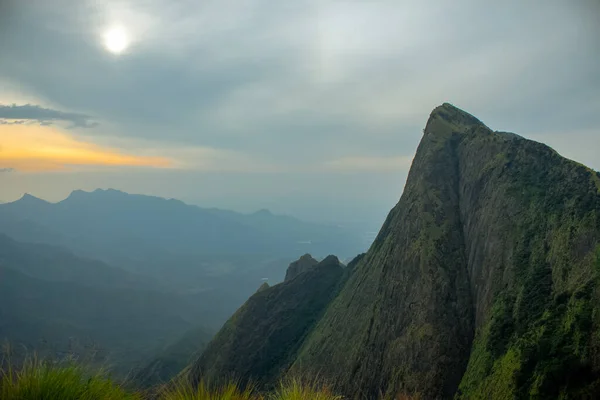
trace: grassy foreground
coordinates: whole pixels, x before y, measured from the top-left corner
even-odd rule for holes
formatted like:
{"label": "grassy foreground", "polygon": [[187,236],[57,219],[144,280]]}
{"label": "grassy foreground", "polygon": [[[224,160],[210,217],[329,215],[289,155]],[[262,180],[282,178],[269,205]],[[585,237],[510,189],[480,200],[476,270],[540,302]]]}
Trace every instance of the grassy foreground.
{"label": "grassy foreground", "polygon": [[57,365],[36,360],[28,360],[20,368],[15,368],[10,365],[0,372],[0,399],[5,400],[125,400],[142,399],[142,397],[134,393],[129,393],[122,387],[114,383],[101,373],[89,374],[81,367],[74,365],[57,366]]}
{"label": "grassy foreground", "polygon": [[270,393],[258,393],[251,388],[241,389],[234,383],[227,384],[217,388],[210,388],[204,383],[200,384],[198,388],[193,388],[186,384],[176,383],[166,385],[151,392],[136,392],[127,390],[124,386],[113,381],[107,376],[100,372],[91,374],[83,368],[73,364],[61,365],[34,360],[30,360],[19,368],[8,367],[0,372],[0,399],[5,400],[341,400],[342,398],[331,393],[325,386],[313,384],[303,384],[299,381],[293,380],[281,384],[277,389]]}

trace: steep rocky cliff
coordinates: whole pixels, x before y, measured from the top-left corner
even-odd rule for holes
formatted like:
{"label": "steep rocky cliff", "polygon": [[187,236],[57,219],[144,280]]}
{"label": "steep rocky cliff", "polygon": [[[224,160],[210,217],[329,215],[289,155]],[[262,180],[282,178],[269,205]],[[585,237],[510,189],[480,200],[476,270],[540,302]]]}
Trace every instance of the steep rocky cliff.
{"label": "steep rocky cliff", "polygon": [[[269,361],[258,369],[246,364],[244,375],[271,381],[285,375],[317,376],[330,382],[339,392],[353,398],[373,398],[380,395],[418,394],[427,399],[448,398],[584,398],[600,390],[600,291],[600,174],[561,156],[551,148],[510,133],[494,132],[474,117],[446,103],[431,113],[399,203],[392,209],[370,250],[346,270],[341,288],[313,328],[294,335],[283,335],[276,345],[259,333],[260,344],[247,343],[243,352],[265,352],[265,341],[272,349],[285,353],[285,363],[275,361],[275,369],[269,369]],[[254,313],[252,333],[263,324],[299,319],[305,312],[301,299],[277,315]],[[218,372],[235,371],[239,362],[228,356],[230,349],[215,341],[209,354],[200,361],[201,366],[220,355],[231,363],[219,366]],[[291,300],[293,292],[283,283],[274,293]],[[238,313],[247,314],[252,298]],[[269,293],[278,286],[252,296]],[[233,328],[228,322],[225,333]],[[299,283],[295,278],[288,285]]]}
{"label": "steep rocky cliff", "polygon": [[562,157],[547,146],[511,134],[492,131],[474,117],[446,103],[432,112],[417,152],[402,197],[390,213],[375,242],[303,346],[294,366],[295,372],[319,374],[333,381],[345,394],[419,393],[426,398],[492,398],[554,398],[564,392],[572,396],[591,391],[598,381],[598,271],[600,267],[600,175],[590,169]]}

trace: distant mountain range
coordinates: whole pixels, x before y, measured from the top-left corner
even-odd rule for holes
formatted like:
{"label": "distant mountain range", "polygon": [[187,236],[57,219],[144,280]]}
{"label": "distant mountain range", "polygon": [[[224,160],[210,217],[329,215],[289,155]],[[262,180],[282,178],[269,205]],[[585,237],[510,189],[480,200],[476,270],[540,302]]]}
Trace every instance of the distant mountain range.
{"label": "distant mountain range", "polygon": [[189,205],[177,200],[130,194],[115,190],[97,190],[91,192],[75,191],[66,199],[57,203],[50,203],[27,194],[17,201],[0,205],[0,231],[20,241],[55,244],[66,247],[78,254],[107,262],[127,269],[146,273],[153,268],[158,275],[161,268],[172,269],[174,264],[188,264],[191,259],[197,260],[200,256],[213,259],[223,256],[227,258],[238,255],[268,256],[272,258],[281,257],[290,259],[307,252],[323,257],[333,250],[345,257],[351,257],[369,245],[362,235],[339,227],[306,223],[291,217],[274,215],[265,209],[252,214],[244,214],[218,209],[208,209]]}
{"label": "distant mountain range", "polygon": [[[185,333],[194,327],[203,326],[202,332],[214,331],[266,280],[275,283],[283,280],[286,263],[309,250],[323,256],[326,249],[333,248],[344,254],[354,254],[366,246],[359,235],[334,226],[306,223],[290,217],[274,215],[265,209],[251,214],[186,205],[181,201],[101,189],[91,192],[75,191],[63,201],[51,203],[27,194],[17,201],[0,205],[0,339],[9,339],[18,349],[23,344],[28,350],[50,355],[62,354],[79,342],[77,352],[89,354],[91,346],[97,348],[102,360],[112,360],[121,374],[152,361],[147,367],[158,379],[175,370],[181,364],[169,361],[170,353],[181,353],[188,343],[200,345]],[[204,334],[205,342],[211,337]]]}

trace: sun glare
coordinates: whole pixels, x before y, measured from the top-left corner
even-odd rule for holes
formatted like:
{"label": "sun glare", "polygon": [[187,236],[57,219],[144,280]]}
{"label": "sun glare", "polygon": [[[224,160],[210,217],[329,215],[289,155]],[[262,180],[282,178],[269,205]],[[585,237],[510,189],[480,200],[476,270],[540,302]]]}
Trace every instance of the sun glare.
{"label": "sun glare", "polygon": [[105,32],[104,37],[104,45],[108,51],[114,54],[119,54],[126,50],[130,43],[130,40],[127,31],[123,27],[119,26],[115,26],[110,28]]}

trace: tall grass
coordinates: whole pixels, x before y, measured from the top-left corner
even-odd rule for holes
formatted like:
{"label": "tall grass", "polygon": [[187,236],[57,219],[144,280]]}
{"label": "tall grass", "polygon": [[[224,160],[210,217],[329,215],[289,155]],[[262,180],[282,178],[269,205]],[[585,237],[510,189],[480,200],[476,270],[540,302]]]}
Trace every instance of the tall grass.
{"label": "tall grass", "polygon": [[180,379],[167,385],[159,391],[158,399],[163,400],[264,400],[263,396],[255,392],[254,388],[250,384],[243,390],[237,384],[233,382],[228,383],[215,388],[208,385],[205,381],[201,381],[196,388],[190,384],[187,379]]}
{"label": "tall grass", "polygon": [[134,393],[129,393],[106,377],[102,373],[88,374],[82,367],[72,364],[59,366],[53,363],[40,361],[35,358],[28,358],[21,367],[14,367],[9,364],[0,373],[0,399],[7,400],[141,400],[140,396]]}
{"label": "tall grass", "polygon": [[[297,379],[289,379],[282,382],[270,393],[259,393],[249,384],[243,390],[235,382],[213,387],[201,381],[195,388],[185,379],[179,379],[149,393],[130,392],[101,373],[90,374],[83,368],[74,364],[60,364],[40,361],[30,357],[21,367],[17,368],[9,366],[4,369],[0,368],[0,400],[7,400],[343,400],[343,397],[333,394],[328,387],[315,381],[311,383]],[[399,395],[390,397],[384,395],[383,399],[406,400],[418,400],[420,396]]]}
{"label": "tall grass", "polygon": [[0,399],[5,400],[342,400],[342,397],[334,395],[326,386],[313,383],[307,383],[292,379],[281,383],[273,392],[265,394],[257,392],[251,384],[242,389],[235,382],[213,387],[201,381],[196,388],[189,384],[187,379],[180,379],[152,392],[145,393],[128,391],[122,386],[112,381],[102,372],[90,373],[84,368],[73,363],[55,363],[41,361],[31,356],[19,368],[6,363],[4,369],[0,368]]}
{"label": "tall grass", "polygon": [[281,382],[274,392],[267,397],[270,400],[342,400],[343,398],[332,393],[326,385],[317,383],[316,381],[310,382],[302,381],[298,379],[293,378]]}

